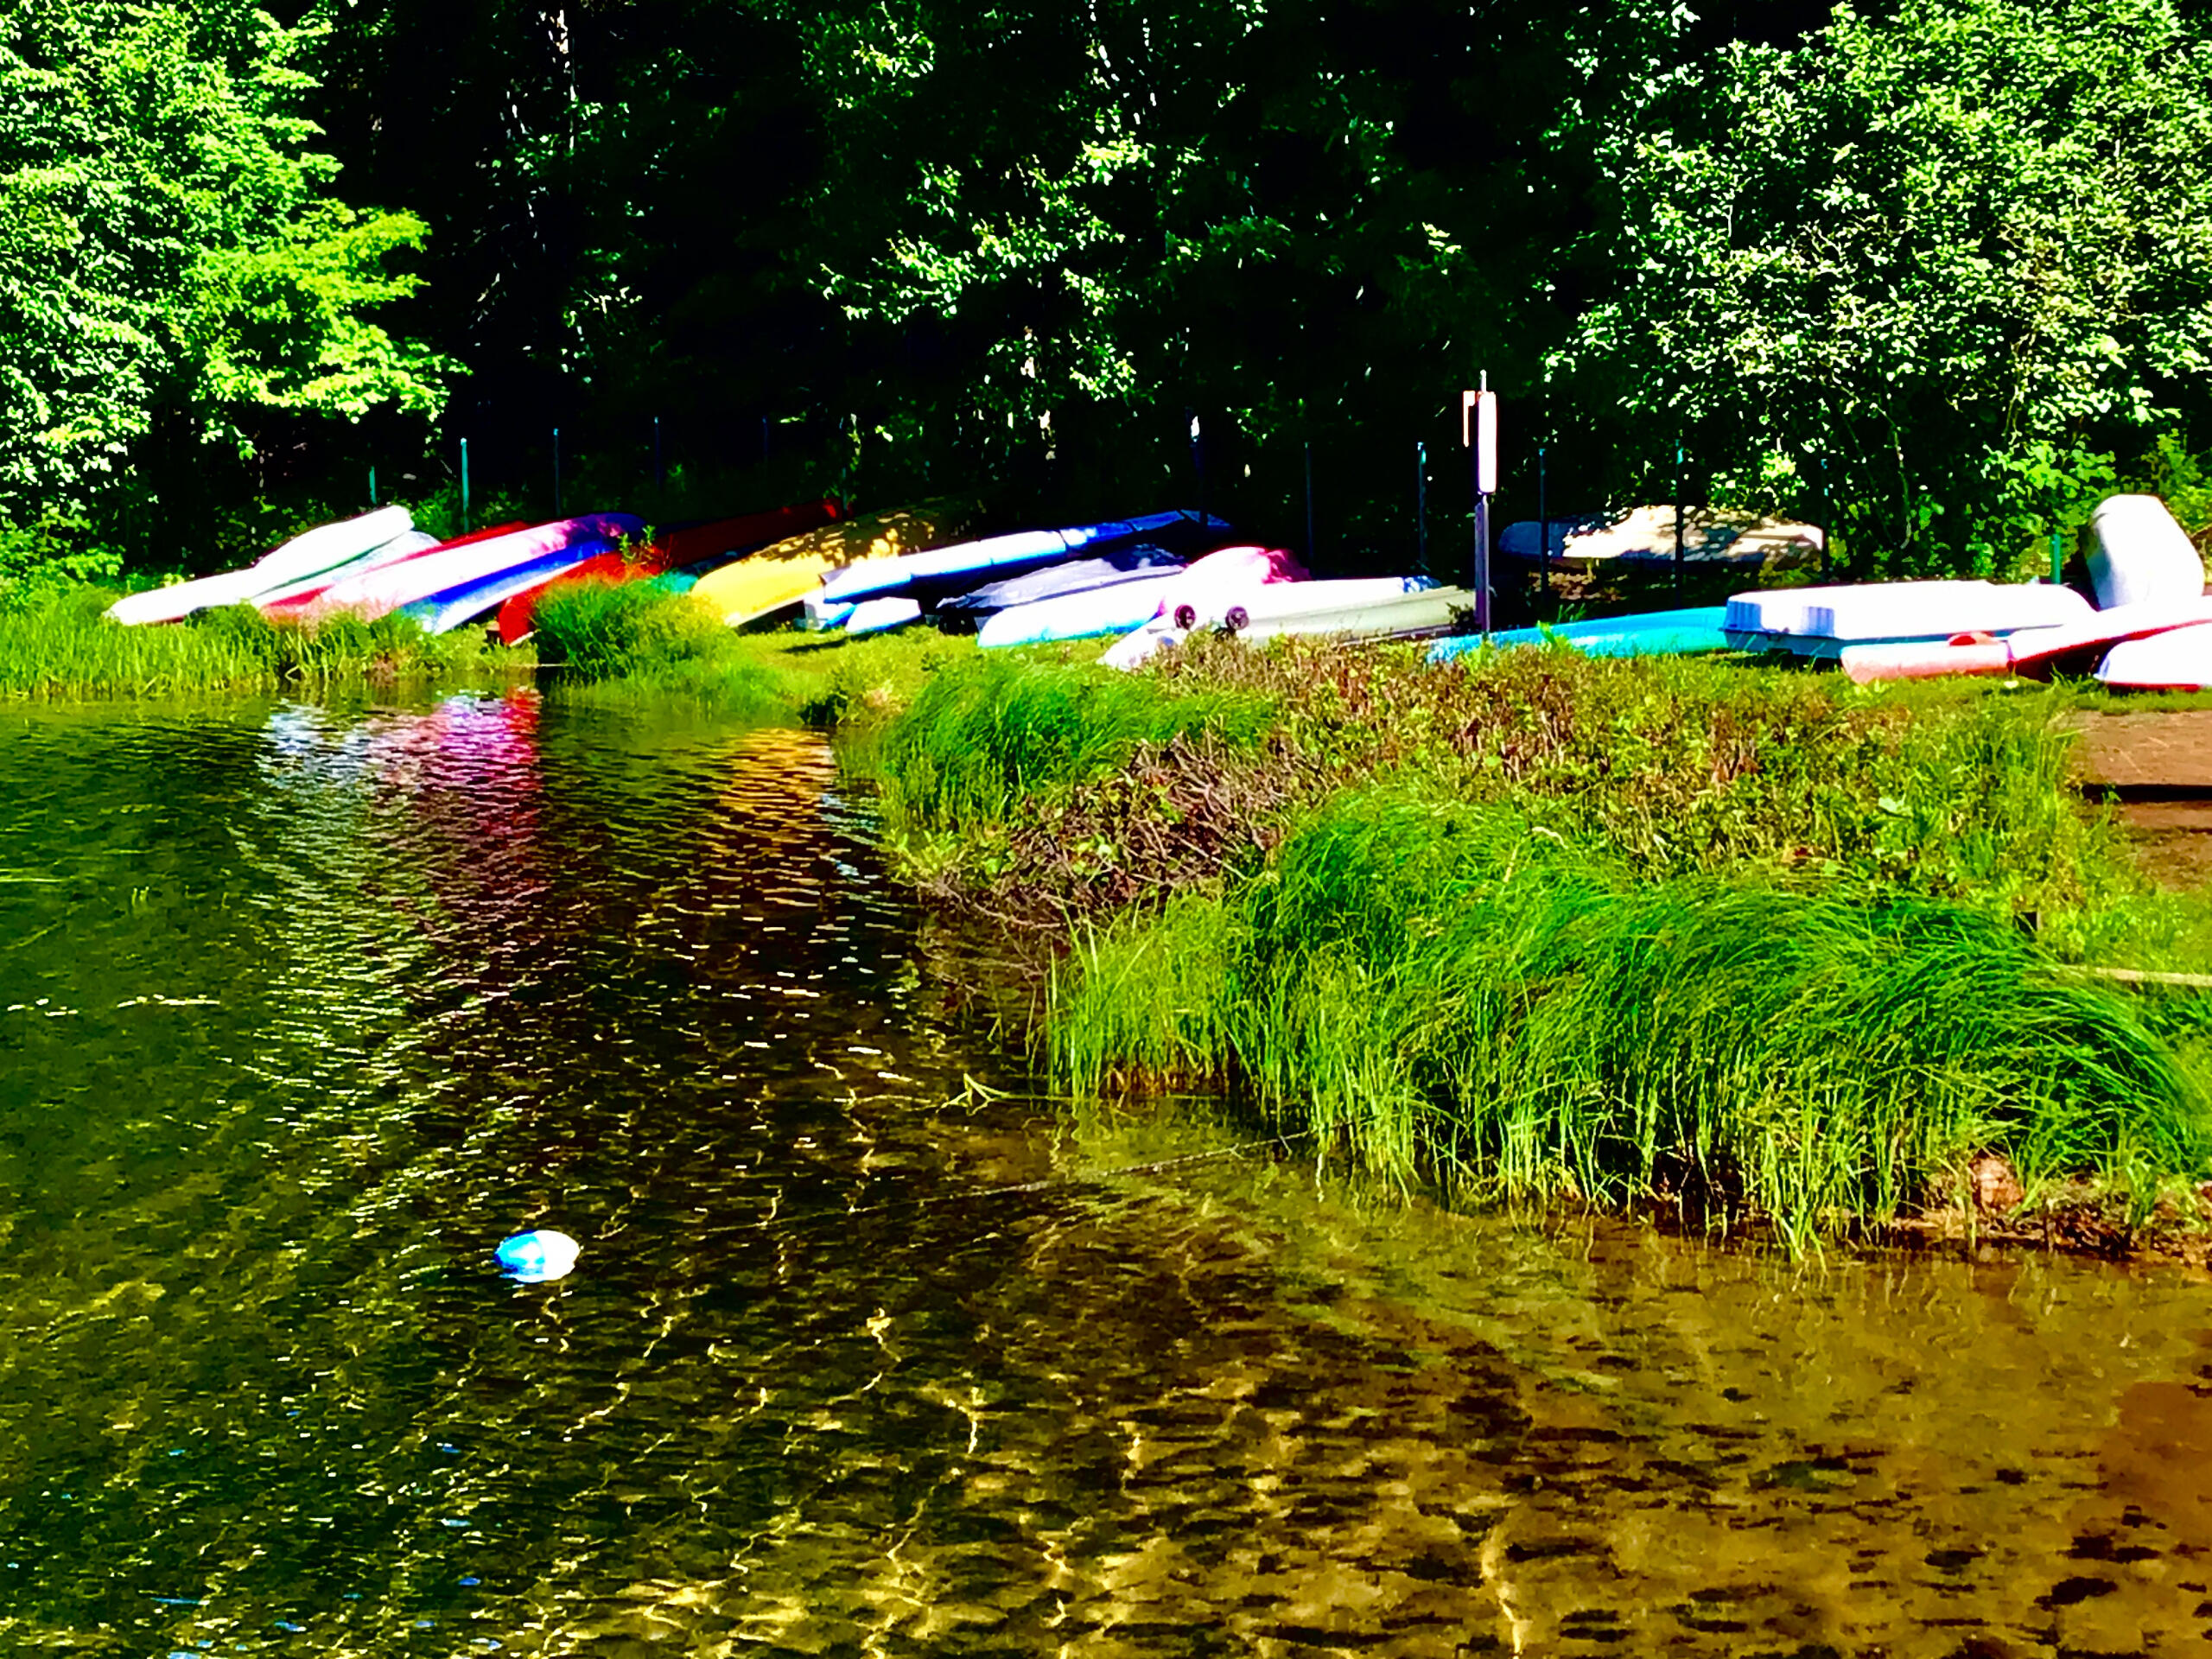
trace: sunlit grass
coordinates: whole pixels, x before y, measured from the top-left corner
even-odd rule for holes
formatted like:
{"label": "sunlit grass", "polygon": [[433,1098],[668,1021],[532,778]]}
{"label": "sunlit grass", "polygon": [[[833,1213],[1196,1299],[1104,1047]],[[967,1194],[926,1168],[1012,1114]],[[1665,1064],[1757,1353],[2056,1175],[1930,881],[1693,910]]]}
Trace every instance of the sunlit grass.
{"label": "sunlit grass", "polygon": [[918,629],[852,639],[790,631],[754,633],[729,629],[705,607],[646,583],[582,583],[553,590],[539,601],[534,614],[534,640],[554,694],[606,702],[680,704],[743,722],[786,721],[836,727],[904,707],[939,668],[975,655],[972,641]]}
{"label": "sunlit grass", "polygon": [[204,691],[264,690],[347,678],[397,679],[482,671],[499,666],[528,667],[530,658],[491,652],[476,630],[429,637],[409,619],[395,615],[368,623],[348,616],[311,625],[270,621],[250,607],[226,607],[168,625],[123,626],[104,616],[116,593],[95,585],[73,585],[44,591],[31,601],[0,609],[0,697],[143,696]]}
{"label": "sunlit grass", "polygon": [[2212,1121],[2192,1072],[2129,996],[2068,975],[2014,927],[1958,905],[1832,888],[1809,893],[1700,876],[1640,883],[1594,849],[1548,835],[1509,810],[1402,795],[1353,793],[1337,798],[1287,840],[1264,874],[1221,894],[1185,897],[1090,937],[1058,977],[1048,1028],[1057,1068],[1079,1090],[1225,1084],[1246,1092],[1273,1122],[1316,1133],[1380,1170],[1459,1178],[1510,1200],[1578,1196],[1612,1206],[1672,1194],[1711,1217],[1758,1217],[1798,1248],[1842,1225],[1887,1217],[1946,1191],[1977,1152],[2006,1155],[2032,1186],[2065,1174],[2092,1173],[2147,1206],[2164,1181],[2200,1173],[2212,1148]]}

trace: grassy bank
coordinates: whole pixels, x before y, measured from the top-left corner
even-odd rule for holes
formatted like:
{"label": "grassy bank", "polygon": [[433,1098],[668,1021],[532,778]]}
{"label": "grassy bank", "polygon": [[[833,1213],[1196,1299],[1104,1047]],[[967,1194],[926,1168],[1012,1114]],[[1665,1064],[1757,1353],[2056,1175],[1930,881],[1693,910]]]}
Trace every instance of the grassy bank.
{"label": "grassy bank", "polygon": [[312,626],[271,622],[247,606],[209,612],[175,625],[124,627],[103,615],[118,594],[97,584],[53,585],[0,608],[0,697],[132,696],[271,689],[346,678],[380,680],[446,677],[486,670],[495,660],[476,630],[432,638],[407,619],[393,616],[370,624],[343,617]]}
{"label": "grassy bank", "polygon": [[937,670],[972,658],[972,643],[920,629],[852,639],[791,632],[741,632],[728,628],[706,607],[643,583],[579,585],[550,593],[536,610],[533,643],[556,695],[591,701],[626,703],[682,703],[739,721],[834,726],[855,723],[855,715],[883,716],[911,702]]}
{"label": "grassy bank", "polygon": [[1410,652],[1229,648],[1192,652],[1156,675],[1127,679],[1057,664],[984,660],[938,676],[877,745],[887,816],[914,866],[941,897],[1010,918],[1041,918],[1077,948],[1054,970],[1046,1035],[1061,1077],[1084,1091],[1227,1085],[1268,1121],[1337,1144],[1375,1167],[1516,1198],[1675,1204],[1710,1217],[1758,1217],[1792,1243],[1952,1201],[1978,1154],[2001,1156],[2046,1200],[2086,1177],[2126,1221],[2180,1193],[2212,1156],[2196,996],[2134,997],[2079,971],[2085,963],[2201,969],[2212,961],[2203,906],[2151,891],[2101,817],[2065,785],[2064,694],[1975,688],[1870,694],[1828,677],[1703,662],[1600,662],[1544,652],[1430,671]]}

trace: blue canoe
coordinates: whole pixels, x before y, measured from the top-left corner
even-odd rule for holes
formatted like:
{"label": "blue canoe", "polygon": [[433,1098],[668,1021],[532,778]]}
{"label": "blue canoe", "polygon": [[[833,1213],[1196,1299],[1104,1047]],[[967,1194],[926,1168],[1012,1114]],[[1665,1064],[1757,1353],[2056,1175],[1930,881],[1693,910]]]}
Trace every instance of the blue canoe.
{"label": "blue canoe", "polygon": [[[1495,647],[1560,643],[1592,657],[1684,655],[1730,649],[1723,627],[1726,607],[1688,608],[1495,632],[1488,639]],[[1484,642],[1480,635],[1460,635],[1435,642],[1427,658],[1431,664],[1443,663],[1479,650]]]}
{"label": "blue canoe", "polygon": [[1063,561],[1073,551],[1137,543],[1195,548],[1211,545],[1231,531],[1226,521],[1185,510],[1055,530],[1025,531],[851,565],[825,576],[818,599],[828,606],[885,594],[968,590],[982,584],[994,571],[1008,575]]}
{"label": "blue canoe", "polygon": [[400,613],[416,620],[429,634],[442,634],[462,625],[472,618],[497,608],[511,596],[590,559],[615,550],[615,541],[588,537],[525,563],[451,587],[402,607]]}
{"label": "blue canoe", "polygon": [[1021,575],[1000,580],[940,602],[935,612],[940,621],[965,621],[973,626],[1000,612],[1015,607],[1167,575],[1184,568],[1182,558],[1158,546],[1138,544],[1116,549],[1100,557],[1066,560]]}

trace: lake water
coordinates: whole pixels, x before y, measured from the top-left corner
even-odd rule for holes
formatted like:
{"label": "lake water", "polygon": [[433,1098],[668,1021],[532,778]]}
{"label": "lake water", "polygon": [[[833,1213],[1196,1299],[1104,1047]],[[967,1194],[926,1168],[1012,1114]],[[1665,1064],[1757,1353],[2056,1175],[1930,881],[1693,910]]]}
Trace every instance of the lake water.
{"label": "lake water", "polygon": [[[2194,1652],[2212,1631],[2212,1288],[2179,1274],[2029,1257],[1787,1261],[1613,1225],[1449,1217],[1319,1170],[1300,1150],[1211,1157],[1235,1132],[1068,1109],[1027,1069],[1007,998],[976,991],[989,944],[933,928],[889,880],[820,741],[576,709],[520,692],[412,703],[9,711],[0,716],[0,1652],[134,1655],[1928,1654]],[[500,1236],[537,1224],[584,1241],[572,1277],[524,1287],[493,1270]]]}

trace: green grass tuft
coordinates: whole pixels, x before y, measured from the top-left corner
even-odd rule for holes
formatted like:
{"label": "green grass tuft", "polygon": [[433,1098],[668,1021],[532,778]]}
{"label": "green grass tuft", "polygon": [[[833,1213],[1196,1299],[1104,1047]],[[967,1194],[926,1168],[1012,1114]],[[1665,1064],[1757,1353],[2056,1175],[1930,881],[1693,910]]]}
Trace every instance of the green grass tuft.
{"label": "green grass tuft", "polygon": [[476,630],[429,637],[410,619],[395,615],[368,623],[344,617],[310,626],[271,621],[248,605],[207,612],[175,624],[124,627],[103,614],[118,595],[107,588],[74,583],[48,588],[0,611],[0,696],[27,697],[156,696],[213,690],[263,690],[348,677],[392,679],[479,671],[498,664]]}
{"label": "green grass tuft", "polygon": [[1253,748],[1278,722],[1278,707],[1267,696],[1202,687],[1168,696],[1154,682],[1081,664],[1026,655],[981,653],[930,678],[883,738],[879,758],[887,815],[896,826],[927,833],[952,832],[1003,821],[1026,797],[1096,778],[1121,766],[1142,745],[1160,746],[1203,733],[1237,747]]}
{"label": "green grass tuft", "polygon": [[1983,913],[1936,900],[1738,884],[1700,875],[1646,882],[1507,809],[1384,792],[1338,797],[1284,843],[1263,875],[1217,899],[1188,898],[1094,936],[1056,984],[1048,1033],[1058,1069],[1080,1090],[1212,1082],[1243,1089],[1277,1122],[1321,1134],[1381,1170],[1468,1179],[1513,1200],[1572,1193],[1612,1206],[1675,1193],[1713,1215],[1756,1214],[1797,1248],[1852,1222],[1887,1218],[1942,1192],[1979,1151],[2007,1155],[2031,1185],[2089,1170],[2147,1206],[2163,1179],[2201,1173],[2212,1149],[2212,1122],[2197,1083],[2126,996],[2065,976],[2019,931]]}
{"label": "green grass tuft", "polygon": [[554,590],[538,603],[535,614],[535,643],[559,695],[623,702],[679,703],[747,723],[798,722],[829,727],[860,722],[904,704],[938,669],[974,655],[973,643],[918,629],[853,639],[788,632],[754,633],[729,629],[706,607],[647,583],[579,583]]}

